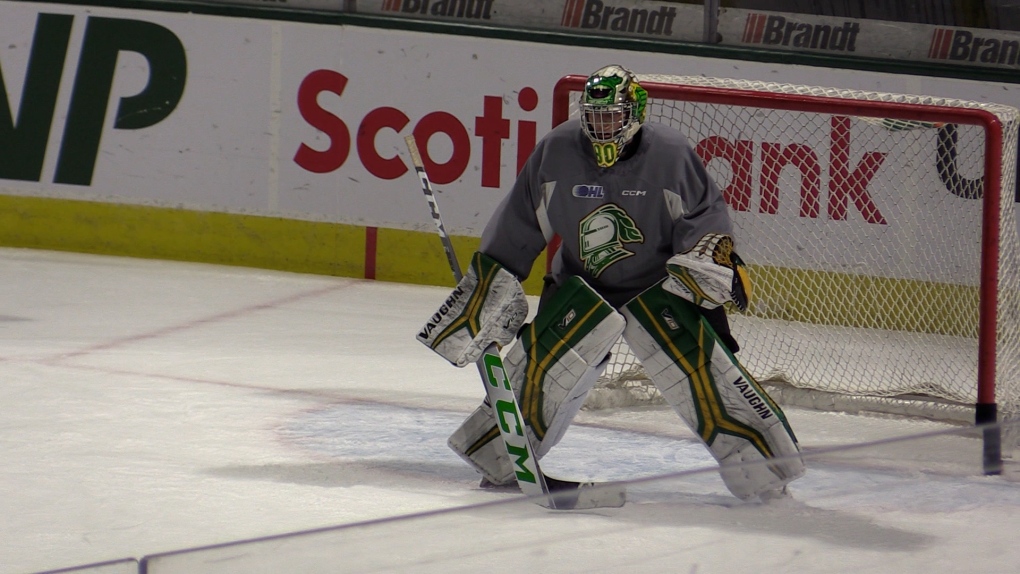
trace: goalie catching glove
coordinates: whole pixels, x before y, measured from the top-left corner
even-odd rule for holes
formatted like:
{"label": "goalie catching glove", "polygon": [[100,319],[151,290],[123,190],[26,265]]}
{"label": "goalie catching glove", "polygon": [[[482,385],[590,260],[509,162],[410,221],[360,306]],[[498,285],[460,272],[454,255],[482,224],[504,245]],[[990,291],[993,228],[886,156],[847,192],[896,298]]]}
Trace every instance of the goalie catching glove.
{"label": "goalie catching glove", "polygon": [[669,292],[706,309],[712,309],[731,301],[741,311],[747,311],[751,293],[750,279],[740,257],[733,251],[733,239],[727,235],[710,233],[703,236],[693,248],[683,253],[675,255],[667,261],[668,279],[662,287]]}
{"label": "goalie catching glove", "polygon": [[477,251],[472,258],[470,268],[447,299],[419,331],[417,339],[456,366],[460,367],[477,362],[486,347],[494,342],[502,347],[512,341],[525,320],[528,312],[528,304],[521,285],[517,278],[496,261]]}

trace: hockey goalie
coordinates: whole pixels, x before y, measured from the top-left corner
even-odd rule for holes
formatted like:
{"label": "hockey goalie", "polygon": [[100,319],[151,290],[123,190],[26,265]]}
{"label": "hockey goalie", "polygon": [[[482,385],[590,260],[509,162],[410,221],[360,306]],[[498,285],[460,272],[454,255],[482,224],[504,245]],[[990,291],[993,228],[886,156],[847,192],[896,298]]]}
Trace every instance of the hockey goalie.
{"label": "hockey goalie", "polygon": [[[797,441],[783,412],[735,358],[739,348],[730,332],[724,306],[746,311],[751,294],[750,279],[735,248],[729,211],[721,193],[683,134],[664,125],[644,122],[647,95],[631,72],[620,66],[606,66],[589,76],[580,99],[580,121],[564,122],[540,141],[483,232],[480,247],[463,279],[418,334],[418,340],[459,368],[475,362],[490,343],[506,347],[505,368],[537,457],[543,457],[562,437],[607,363],[611,346],[622,335],[668,403],[718,460],[725,485],[739,499],[772,498],[805,472]],[[516,479],[489,403],[481,404],[450,437],[448,445],[481,474],[483,484],[511,485]],[[525,324],[529,307],[520,282],[555,235],[561,242],[546,278],[534,320]]]}

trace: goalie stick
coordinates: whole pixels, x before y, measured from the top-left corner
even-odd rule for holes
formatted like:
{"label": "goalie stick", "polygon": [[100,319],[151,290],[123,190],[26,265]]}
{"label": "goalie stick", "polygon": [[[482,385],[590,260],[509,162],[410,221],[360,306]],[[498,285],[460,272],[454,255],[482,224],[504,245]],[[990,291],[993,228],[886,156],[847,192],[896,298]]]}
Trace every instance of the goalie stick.
{"label": "goalie stick", "polygon": [[[622,486],[575,482],[546,477],[540,469],[535,450],[524,429],[524,422],[518,402],[509,382],[498,347],[493,342],[485,350],[476,364],[489,401],[496,416],[500,434],[509,457],[515,467],[515,475],[521,491],[528,497],[534,497],[537,503],[547,508],[559,510],[585,509],[622,506],[625,500],[625,493]],[[463,275],[450,239],[445,229],[431,184],[424,167],[419,150],[413,135],[407,135],[405,140],[423,192],[427,200],[455,281],[459,282]]]}

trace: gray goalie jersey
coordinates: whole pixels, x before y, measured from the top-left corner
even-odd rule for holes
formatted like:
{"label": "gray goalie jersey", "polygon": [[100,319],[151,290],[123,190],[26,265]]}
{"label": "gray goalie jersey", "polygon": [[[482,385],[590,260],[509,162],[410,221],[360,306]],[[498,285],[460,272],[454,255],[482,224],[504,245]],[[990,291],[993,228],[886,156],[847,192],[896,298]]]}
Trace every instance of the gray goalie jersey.
{"label": "gray goalie jersey", "polygon": [[561,124],[539,142],[507,196],[503,199],[483,232],[480,250],[523,279],[527,277],[536,258],[555,234],[562,242],[551,267],[552,280],[558,285],[567,277],[577,274],[617,308],[666,276],[665,262],[673,255],[691,248],[706,232],[732,234],[732,225],[724,198],[683,134],[662,124],[645,123],[632,145],[638,145],[632,154],[609,168],[599,168],[594,161],[592,146],[575,120]]}

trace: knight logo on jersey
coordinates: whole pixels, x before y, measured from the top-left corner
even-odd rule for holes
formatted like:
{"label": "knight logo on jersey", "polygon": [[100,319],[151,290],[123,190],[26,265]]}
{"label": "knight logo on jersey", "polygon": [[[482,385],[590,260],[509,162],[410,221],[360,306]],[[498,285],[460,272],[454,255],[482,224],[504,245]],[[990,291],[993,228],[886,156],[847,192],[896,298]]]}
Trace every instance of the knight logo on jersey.
{"label": "knight logo on jersey", "polygon": [[495,0],[462,0],[458,1],[450,0],[383,0],[383,11],[415,14],[452,17],[470,19],[491,20],[492,6]]}
{"label": "knight logo on jersey", "polygon": [[582,198],[601,199],[605,195],[603,186],[581,184],[583,185],[575,185],[572,190],[572,195],[575,197]]}
{"label": "knight logo on jersey", "polygon": [[580,257],[583,261],[585,270],[593,277],[597,278],[607,268],[613,264],[635,254],[622,246],[627,243],[642,243],[644,238],[634,221],[622,207],[611,203],[600,206],[579,222],[579,233]]}

